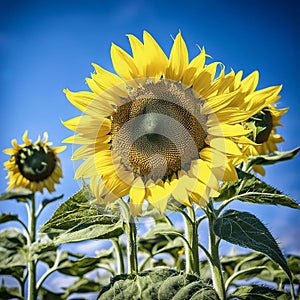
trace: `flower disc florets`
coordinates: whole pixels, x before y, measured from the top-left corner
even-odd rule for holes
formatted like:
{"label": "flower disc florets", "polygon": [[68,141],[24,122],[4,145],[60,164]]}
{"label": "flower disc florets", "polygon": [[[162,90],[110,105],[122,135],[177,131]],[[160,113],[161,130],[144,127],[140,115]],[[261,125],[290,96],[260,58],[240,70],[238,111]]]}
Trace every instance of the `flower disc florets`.
{"label": "flower disc florets", "polygon": [[127,169],[144,178],[155,180],[169,176],[180,170],[188,169],[191,161],[195,159],[199,158],[199,151],[205,147],[205,140],[206,134],[203,127],[207,118],[201,114],[201,104],[202,100],[195,98],[192,89],[184,89],[181,84],[162,79],[156,83],[151,82],[137,88],[133,88],[129,93],[129,97],[124,100],[124,104],[118,107],[112,116],[112,150],[117,152],[121,157],[121,161]]}

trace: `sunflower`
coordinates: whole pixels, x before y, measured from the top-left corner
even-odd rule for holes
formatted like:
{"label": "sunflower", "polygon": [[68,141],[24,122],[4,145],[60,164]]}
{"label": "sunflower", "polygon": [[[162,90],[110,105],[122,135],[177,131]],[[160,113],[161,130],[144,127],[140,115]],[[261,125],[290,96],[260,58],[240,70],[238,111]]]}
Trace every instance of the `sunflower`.
{"label": "sunflower", "polygon": [[4,149],[4,153],[5,153],[11,156],[9,160],[4,163],[4,165],[8,173],[7,177],[9,180],[7,191],[16,188],[25,188],[35,192],[37,191],[42,192],[44,187],[50,192],[55,191],[54,184],[60,182],[60,178],[62,177],[61,162],[57,155],[57,154],[65,149],[65,146],[55,147],[49,147],[53,144],[48,141],[48,135],[45,131],[43,141],[41,141],[40,136],[34,144],[28,137],[28,133],[26,130],[23,136],[24,144],[18,145],[16,139],[12,140],[12,144],[13,148]]}
{"label": "sunflower", "polygon": [[[249,156],[265,155],[273,153],[278,150],[277,144],[285,141],[277,131],[277,126],[283,126],[280,122],[281,116],[288,111],[288,108],[281,109],[277,109],[276,104],[263,108],[263,110],[251,117],[246,123],[246,127],[253,129],[250,135],[251,140],[255,141],[256,145],[246,145],[245,150]],[[265,175],[265,171],[263,167],[259,165],[255,165],[253,168],[254,171],[264,176]]]}
{"label": "sunflower", "polygon": [[145,199],[162,212],[166,209],[168,200],[172,198],[185,205],[189,205],[193,202],[204,207],[210,196],[218,194],[219,181],[234,181],[238,179],[234,166],[247,158],[243,150],[245,146],[256,143],[247,138],[251,131],[241,124],[278,99],[278,94],[281,87],[277,86],[255,91],[259,73],[254,72],[242,80],[242,72],[226,74],[220,62],[206,63],[207,55],[204,48],[200,49],[200,53],[190,61],[186,44],[180,32],[175,37],[169,58],[151,35],[145,31],[143,35],[143,42],[132,35],[128,35],[132,52],[132,56],[116,45],[112,43],[111,54],[113,66],[117,74],[112,73],[93,63],[95,71],[86,81],[91,91],[70,92],[67,88],[64,92],[69,101],[84,114],[62,123],[77,134],[64,140],[63,142],[82,145],[73,152],[72,159],[86,159],[76,171],[75,178],[90,178],[90,185],[97,199],[106,203],[114,202],[118,198],[129,195],[131,212],[134,216],[140,213]]}

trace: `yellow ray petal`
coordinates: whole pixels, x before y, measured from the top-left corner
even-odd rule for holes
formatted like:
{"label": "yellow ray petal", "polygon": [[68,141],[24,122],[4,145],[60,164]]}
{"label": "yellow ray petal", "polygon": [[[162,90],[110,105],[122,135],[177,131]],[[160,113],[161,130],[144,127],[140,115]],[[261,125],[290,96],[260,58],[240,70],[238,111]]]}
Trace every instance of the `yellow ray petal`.
{"label": "yellow ray petal", "polygon": [[258,84],[259,79],[259,75],[258,71],[255,71],[251,73],[251,74],[241,81],[241,86],[240,88],[242,92],[246,92],[249,93],[253,92],[256,88]]}
{"label": "yellow ray petal", "polygon": [[145,30],[143,34],[144,46],[144,55],[143,59],[145,59],[146,63],[146,75],[149,77],[159,77],[163,74],[165,74],[167,66],[168,66],[168,61],[167,57],[161,48],[152,36],[146,31]]}
{"label": "yellow ray petal", "polygon": [[144,200],[145,196],[145,187],[143,182],[141,178],[139,176],[133,183],[133,184],[130,190],[130,210],[132,215],[135,216],[136,216],[141,213]]}
{"label": "yellow ray petal", "polygon": [[207,129],[207,133],[211,135],[222,137],[223,136],[227,137],[234,136],[245,136],[251,132],[251,130],[247,130],[242,126],[238,124],[233,125],[223,124],[219,124],[219,126],[211,127]]}
{"label": "yellow ray petal", "polygon": [[95,137],[105,135],[110,132],[111,128],[111,120],[107,118],[100,118],[102,117],[97,118],[89,116],[80,116],[73,118],[66,121],[62,121],[62,124],[69,129],[76,132],[80,132],[83,133],[89,131],[89,132],[93,132]]}
{"label": "yellow ray petal", "polygon": [[189,173],[190,177],[194,177],[206,185],[214,189],[214,190],[218,190],[219,186],[218,182],[211,170],[208,163],[205,162],[201,159],[196,160],[192,161]]}
{"label": "yellow ray petal", "polygon": [[75,174],[74,178],[75,180],[81,178],[88,178],[92,176],[99,176],[97,169],[96,163],[95,162],[94,157],[90,157],[79,166],[76,171]]}
{"label": "yellow ray petal", "polygon": [[107,92],[108,93],[112,92],[114,94],[124,97],[128,96],[128,91],[127,93],[126,85],[122,79],[115,74],[108,71],[96,64],[92,64],[96,72],[97,73],[92,75],[92,78],[102,90]]}
{"label": "yellow ray petal", "polygon": [[171,50],[169,62],[166,72],[166,78],[171,79],[175,81],[178,81],[182,79],[183,72],[184,72],[188,65],[188,51],[185,42],[182,37],[180,32],[179,32],[176,37],[174,41],[174,43]]}
{"label": "yellow ray petal", "polygon": [[242,154],[241,150],[237,145],[236,143],[227,138],[213,138],[208,141],[208,142],[211,147],[216,149],[224,153],[235,155],[240,155]]}
{"label": "yellow ray petal", "polygon": [[131,80],[141,76],[142,74],[139,73],[137,68],[132,57],[126,52],[115,44],[112,44],[111,49],[111,57],[114,68],[119,75],[124,79],[127,80]]}
{"label": "yellow ray petal", "polygon": [[146,77],[146,61],[144,53],[144,46],[142,42],[133,35],[129,34],[127,36],[129,40],[132,51],[134,61],[140,75],[141,74],[145,74]]}

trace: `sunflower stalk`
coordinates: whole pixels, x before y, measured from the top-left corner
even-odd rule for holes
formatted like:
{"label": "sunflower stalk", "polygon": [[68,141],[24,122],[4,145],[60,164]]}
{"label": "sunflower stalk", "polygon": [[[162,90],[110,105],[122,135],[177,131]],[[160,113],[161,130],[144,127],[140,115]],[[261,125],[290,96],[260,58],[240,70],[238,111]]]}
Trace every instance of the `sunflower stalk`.
{"label": "sunflower stalk", "polygon": [[117,264],[117,273],[119,274],[123,274],[124,272],[124,262],[122,250],[120,245],[119,238],[113,238],[112,241],[113,245],[115,249]]}
{"label": "sunflower stalk", "polygon": [[199,260],[198,241],[198,225],[197,221],[195,217],[195,212],[193,206],[191,207],[187,207],[187,214],[183,214],[185,223],[185,227],[186,237],[187,243],[185,244],[186,260],[186,272],[189,273],[196,274],[200,276]]}
{"label": "sunflower stalk", "polygon": [[131,215],[129,206],[128,205],[122,198],[119,202],[120,205],[123,210],[125,219],[124,226],[124,230],[127,237],[127,249],[128,269],[128,273],[131,274],[137,274],[138,272],[137,250],[137,231],[135,221],[133,216]]}
{"label": "sunflower stalk", "polygon": [[214,287],[218,294],[221,300],[225,300],[226,298],[226,293],[224,279],[222,270],[222,266],[220,260],[219,251],[219,247],[220,239],[218,239],[213,229],[213,226],[216,218],[216,214],[212,202],[210,202],[207,207],[205,211],[207,215],[208,219],[209,235],[209,249],[210,257],[211,259],[209,260],[211,268],[212,278]]}
{"label": "sunflower stalk", "polygon": [[[30,198],[30,203],[27,207],[28,214],[29,234],[30,238],[28,241],[28,247],[30,250],[32,245],[36,240],[36,227],[35,200],[34,193]],[[30,260],[28,264],[28,300],[35,300],[36,298],[36,263],[32,254],[31,252],[30,256]]]}

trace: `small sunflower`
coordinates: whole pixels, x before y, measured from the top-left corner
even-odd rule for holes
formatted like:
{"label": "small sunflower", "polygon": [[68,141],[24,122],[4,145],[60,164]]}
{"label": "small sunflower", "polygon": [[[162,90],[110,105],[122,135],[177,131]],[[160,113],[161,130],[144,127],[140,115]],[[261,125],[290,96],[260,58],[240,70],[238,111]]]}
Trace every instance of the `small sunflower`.
{"label": "small sunflower", "polygon": [[[244,148],[248,155],[253,156],[269,154],[273,153],[278,150],[277,144],[285,141],[277,131],[277,126],[283,126],[280,122],[281,116],[288,111],[288,108],[281,109],[277,109],[275,104],[264,108],[258,113],[251,117],[246,123],[246,127],[253,129],[250,135],[251,135],[250,139],[252,139],[257,145],[248,145]],[[259,165],[255,165],[253,168],[255,172],[257,172],[264,176],[265,175],[265,171],[263,167]]]}
{"label": "small sunflower", "polygon": [[39,137],[37,141],[33,143],[28,137],[28,133],[26,130],[23,137],[24,144],[18,145],[16,139],[12,140],[12,144],[13,148],[4,149],[4,153],[11,155],[10,159],[4,163],[4,165],[8,173],[7,177],[9,180],[7,191],[16,188],[25,188],[35,192],[37,191],[42,192],[44,187],[50,192],[55,191],[54,184],[60,182],[60,178],[62,177],[61,162],[57,155],[57,154],[65,149],[65,146],[55,147],[49,147],[53,144],[48,141],[48,135],[45,131],[43,141]]}
{"label": "small sunflower", "polygon": [[76,171],[75,178],[90,178],[91,187],[98,200],[109,203],[129,194],[132,215],[138,215],[142,210],[142,205],[145,199],[161,211],[164,211],[170,197],[185,205],[191,205],[192,201],[203,207],[211,195],[215,195],[219,189],[219,181],[234,181],[238,179],[234,166],[247,158],[243,150],[248,144],[256,144],[246,137],[251,132],[241,124],[278,99],[278,94],[281,87],[277,86],[255,91],[258,80],[258,72],[254,72],[242,80],[242,72],[226,74],[221,63],[215,62],[206,65],[205,61],[208,56],[203,47],[197,56],[190,61],[186,45],[180,32],[175,38],[169,58],[164,52],[151,35],[145,31],[143,37],[143,42],[132,35],[128,35],[132,52],[132,56],[113,43],[111,49],[111,56],[116,75],[94,64],[95,72],[86,81],[91,91],[72,92],[64,90],[68,100],[84,114],[64,122],[65,126],[78,134],[67,138],[64,142],[82,145],[73,154],[72,159],[86,159]]}

